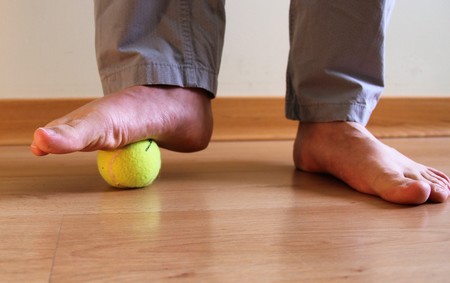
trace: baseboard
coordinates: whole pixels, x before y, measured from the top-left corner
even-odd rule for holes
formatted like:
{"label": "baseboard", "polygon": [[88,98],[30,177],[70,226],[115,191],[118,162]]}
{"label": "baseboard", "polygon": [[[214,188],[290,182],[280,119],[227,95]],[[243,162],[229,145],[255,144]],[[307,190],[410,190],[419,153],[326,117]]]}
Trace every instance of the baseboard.
{"label": "baseboard", "polygon": [[[213,140],[219,141],[228,140],[273,140],[294,139],[298,123],[284,119],[284,100],[280,97],[258,97],[254,98],[246,97],[234,97],[232,98],[218,98],[213,101],[213,105],[215,125],[213,136]],[[371,118],[368,128],[378,137],[407,137],[450,136],[450,98],[382,98],[379,103]],[[18,145],[30,143],[35,129],[87,103],[93,99],[56,99],[22,100],[6,99],[0,101],[0,145]]]}

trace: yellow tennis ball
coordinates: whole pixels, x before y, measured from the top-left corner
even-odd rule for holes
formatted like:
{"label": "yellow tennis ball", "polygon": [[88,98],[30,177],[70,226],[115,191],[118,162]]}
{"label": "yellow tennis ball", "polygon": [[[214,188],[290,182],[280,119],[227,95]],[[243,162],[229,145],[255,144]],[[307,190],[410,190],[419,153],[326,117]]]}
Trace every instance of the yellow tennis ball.
{"label": "yellow tennis ball", "polygon": [[99,171],[104,180],[111,186],[119,188],[135,188],[144,187],[150,184],[158,177],[161,166],[161,159],[159,147],[157,145],[153,140],[146,140],[130,144],[122,148],[110,151],[100,150],[97,156],[97,163]]}

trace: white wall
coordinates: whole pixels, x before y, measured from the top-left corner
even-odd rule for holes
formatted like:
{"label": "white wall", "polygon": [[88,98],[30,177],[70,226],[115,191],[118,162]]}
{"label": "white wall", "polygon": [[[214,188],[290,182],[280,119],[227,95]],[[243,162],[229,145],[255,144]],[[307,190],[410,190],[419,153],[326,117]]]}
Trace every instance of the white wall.
{"label": "white wall", "polygon": [[[96,67],[94,50],[93,7],[92,0],[0,0],[0,98],[94,97],[102,95]],[[283,96],[288,46],[288,32],[287,28],[289,0],[228,0],[226,5],[228,22],[220,79],[219,96],[239,95],[246,96]],[[450,0],[398,0],[388,33],[386,72],[387,87],[384,96],[450,96],[450,16]]]}
{"label": "white wall", "polygon": [[386,87],[385,91],[387,95],[411,95],[450,96],[450,0],[398,0],[392,16],[388,34],[386,57]]}
{"label": "white wall", "polygon": [[77,97],[91,97],[100,95],[100,88],[93,45],[93,8],[91,0],[0,0],[0,97],[5,98]]}

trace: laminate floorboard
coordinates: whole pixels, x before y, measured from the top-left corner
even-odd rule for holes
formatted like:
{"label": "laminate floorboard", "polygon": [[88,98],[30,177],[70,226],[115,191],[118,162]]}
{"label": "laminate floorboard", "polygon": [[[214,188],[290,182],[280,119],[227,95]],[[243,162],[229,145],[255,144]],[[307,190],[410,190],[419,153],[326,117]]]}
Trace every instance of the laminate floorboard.
{"label": "laminate floorboard", "polygon": [[[23,146],[0,146],[0,282],[308,282],[448,282],[450,275],[450,203],[407,206],[391,204],[372,196],[357,193],[333,177],[294,171],[291,158],[292,141],[259,141],[254,142],[213,142],[207,150],[198,153],[184,154],[163,151],[163,167],[159,179],[146,189],[122,190],[110,188],[99,176],[96,166],[96,153],[82,153],[36,158]],[[450,174],[450,138],[409,138],[383,140],[412,158]]]}

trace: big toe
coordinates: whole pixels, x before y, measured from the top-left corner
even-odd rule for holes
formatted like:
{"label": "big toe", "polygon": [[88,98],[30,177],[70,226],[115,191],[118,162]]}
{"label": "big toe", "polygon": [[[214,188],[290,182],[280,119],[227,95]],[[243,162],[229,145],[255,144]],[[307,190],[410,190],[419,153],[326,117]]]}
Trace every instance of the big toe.
{"label": "big toe", "polygon": [[438,195],[434,189],[433,191],[433,186],[428,183],[424,181],[417,181],[413,180],[411,181],[407,181],[393,186],[383,192],[379,193],[382,198],[391,202],[402,204],[409,204],[413,205],[425,203],[428,199],[435,201],[441,200],[443,197],[442,195]]}
{"label": "big toe", "polygon": [[49,153],[58,154],[73,152],[79,150],[83,149],[82,142],[79,141],[81,137],[74,128],[68,125],[64,124],[58,126],[39,128],[35,131],[34,135],[34,139],[31,148],[33,153],[37,155],[45,155]]}

